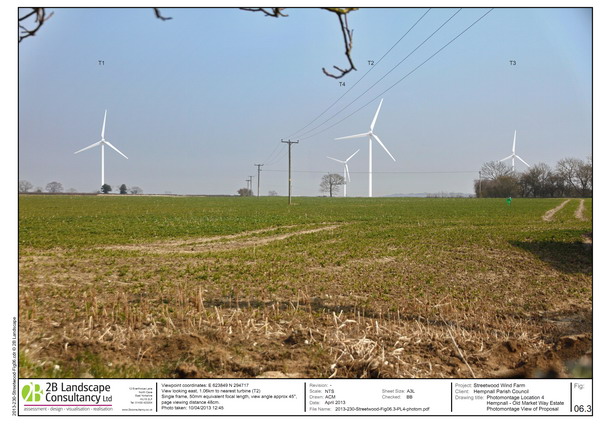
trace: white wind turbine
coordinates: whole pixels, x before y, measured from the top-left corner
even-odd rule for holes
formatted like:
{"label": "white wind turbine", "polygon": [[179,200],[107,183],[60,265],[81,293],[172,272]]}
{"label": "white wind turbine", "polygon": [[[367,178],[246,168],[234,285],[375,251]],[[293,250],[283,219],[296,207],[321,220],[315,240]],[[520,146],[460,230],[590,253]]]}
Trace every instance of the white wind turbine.
{"label": "white wind turbine", "polygon": [[347,164],[350,159],[360,151],[358,150],[355,152],[349,157],[344,161],[330,157],[326,157],[330,159],[343,164],[344,166],[344,197],[346,197],[346,189],[347,181],[351,181],[348,166]]}
{"label": "white wind turbine", "polygon": [[513,173],[515,169],[515,158],[519,159],[522,162],[528,167],[530,167],[531,166],[527,163],[520,157],[515,153],[516,139],[516,131],[515,129],[514,137],[513,141],[512,154],[505,158],[497,162],[499,162],[506,161],[504,160],[512,159],[512,169]]}
{"label": "white wind turbine", "polygon": [[104,139],[105,126],[106,120],[107,110],[105,110],[104,120],[103,123],[101,135],[101,140],[97,142],[74,153],[74,155],[97,146],[101,146],[101,186],[105,185],[104,178],[104,146],[106,145],[108,146],[127,159],[127,157],[109,142]]}
{"label": "white wind turbine", "polygon": [[368,171],[369,179],[369,187],[368,196],[372,198],[372,138],[374,138],[395,162],[395,159],[382,142],[377,135],[374,134],[373,131],[383,100],[382,98],[370,127],[370,132],[364,133],[348,136],[336,138],[334,139],[337,140],[356,138],[368,137],[369,141],[369,173]]}

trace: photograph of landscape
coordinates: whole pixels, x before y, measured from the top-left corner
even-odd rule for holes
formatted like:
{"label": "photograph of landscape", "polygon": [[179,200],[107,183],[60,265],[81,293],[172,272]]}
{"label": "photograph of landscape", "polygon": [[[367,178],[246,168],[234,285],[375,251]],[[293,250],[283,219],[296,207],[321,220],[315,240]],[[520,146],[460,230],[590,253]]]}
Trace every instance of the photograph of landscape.
{"label": "photograph of landscape", "polygon": [[18,85],[18,378],[389,378],[592,378],[592,8],[385,8],[114,8],[19,8]]}

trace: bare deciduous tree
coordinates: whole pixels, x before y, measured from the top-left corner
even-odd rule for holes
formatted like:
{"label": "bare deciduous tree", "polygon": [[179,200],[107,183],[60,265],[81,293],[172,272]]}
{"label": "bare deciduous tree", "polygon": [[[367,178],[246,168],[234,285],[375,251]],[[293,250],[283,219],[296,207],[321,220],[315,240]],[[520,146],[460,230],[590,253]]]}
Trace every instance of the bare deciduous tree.
{"label": "bare deciduous tree", "polygon": [[567,185],[569,187],[573,189],[577,189],[577,184],[576,171],[578,167],[582,161],[580,159],[572,158],[566,158],[558,161],[556,166],[558,174],[560,175]]}
{"label": "bare deciduous tree", "polygon": [[19,183],[19,192],[22,193],[26,193],[33,188],[33,185],[28,181],[24,180],[20,180]]}
{"label": "bare deciduous tree", "polygon": [[548,197],[550,192],[549,186],[551,183],[552,170],[546,163],[541,163],[533,166],[521,174],[520,178],[520,182],[523,192],[523,197]]}
{"label": "bare deciduous tree", "polygon": [[[492,179],[482,180],[480,184],[478,180],[475,183],[475,190],[478,197],[490,197],[494,198],[503,197],[515,197],[521,192],[518,179],[512,175],[502,175]],[[481,192],[479,191],[479,187],[481,187]]]}
{"label": "bare deciduous tree", "polygon": [[557,172],[563,179],[568,187],[572,190],[574,195],[585,196],[591,195],[593,175],[593,172],[591,159],[588,158],[588,162],[584,162],[583,160],[574,158],[565,158],[557,162]]}
{"label": "bare deciduous tree", "polygon": [[252,190],[251,190],[248,188],[242,188],[237,191],[240,196],[244,197],[253,196]]}
{"label": "bare deciduous tree", "polygon": [[63,192],[63,187],[61,183],[55,181],[48,183],[46,186],[46,191],[50,193],[58,193]]}
{"label": "bare deciduous tree", "polygon": [[339,174],[325,174],[322,178],[320,185],[320,191],[324,193],[328,192],[330,197],[331,197],[339,191],[340,186],[344,184],[344,177]]}
{"label": "bare deciduous tree", "polygon": [[488,162],[483,165],[481,170],[482,180],[474,180],[474,186],[477,197],[494,197],[515,196],[519,195],[523,197],[587,197],[592,196],[592,188],[593,176],[592,161],[591,157],[585,161],[574,158],[567,158],[559,160],[555,169],[543,163],[534,165],[522,173],[512,172],[508,166],[497,162]]}
{"label": "bare deciduous tree", "polygon": [[581,195],[586,196],[591,195],[593,179],[593,170],[591,157],[589,157],[587,162],[581,161],[577,167],[575,175],[581,189]]}
{"label": "bare deciduous tree", "polygon": [[492,180],[502,176],[512,175],[511,167],[510,169],[504,162],[491,161],[484,163],[481,169],[481,174],[482,178]]}

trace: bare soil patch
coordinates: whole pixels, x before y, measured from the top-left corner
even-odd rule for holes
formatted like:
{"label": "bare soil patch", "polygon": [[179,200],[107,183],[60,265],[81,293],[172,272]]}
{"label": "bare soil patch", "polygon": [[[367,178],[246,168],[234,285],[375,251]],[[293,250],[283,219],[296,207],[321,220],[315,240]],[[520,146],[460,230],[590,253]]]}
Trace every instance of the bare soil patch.
{"label": "bare soil patch", "polygon": [[591,246],[593,243],[593,233],[591,232],[589,233],[587,233],[582,236],[583,242],[586,246],[587,245]]}

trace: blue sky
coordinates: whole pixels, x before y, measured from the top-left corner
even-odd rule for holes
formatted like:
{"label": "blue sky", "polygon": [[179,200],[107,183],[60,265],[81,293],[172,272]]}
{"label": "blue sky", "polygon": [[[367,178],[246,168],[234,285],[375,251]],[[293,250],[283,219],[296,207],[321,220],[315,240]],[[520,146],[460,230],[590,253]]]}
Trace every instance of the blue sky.
{"label": "blue sky", "polygon": [[[287,192],[287,147],[279,141],[292,136],[352,87],[370,68],[369,59],[378,62],[371,72],[322,118],[335,114],[397,64],[458,9],[433,8],[383,60],[378,61],[427,9],[361,9],[349,14],[349,25],[354,31],[353,59],[358,69],[340,80],[325,77],[320,68],[345,65],[341,32],[335,14],[317,9],[287,9],[289,17],[276,19],[236,9],[161,9],[163,15],[174,18],[164,22],[155,18],[151,9],[136,9],[54,9],[54,15],[36,36],[19,43],[19,178],[41,187],[54,180],[85,193],[100,188],[100,152],[98,148],[73,155],[76,151],[99,140],[104,110],[108,109],[106,138],[130,158],[106,150],[106,181],[113,186],[140,186],[146,193],[235,194],[256,171],[255,163],[265,163],[261,177],[261,195],[273,190],[284,196]],[[517,129],[517,153],[531,164],[544,162],[552,166],[563,157],[587,158],[592,151],[592,22],[590,9],[496,9],[416,71],[382,95],[388,89],[490,9],[485,8],[465,8],[394,71],[335,118],[318,129],[326,130],[311,138],[302,137],[293,148],[293,191],[295,195],[319,196],[319,181],[325,172],[342,172],[342,167],[325,156],[344,159],[360,148],[360,152],[349,162],[352,181],[348,186],[348,196],[367,195],[367,142],[362,140],[333,141],[338,137],[367,131],[381,97],[385,99],[374,131],[398,160],[394,163],[378,145],[373,145],[373,189],[375,197],[397,193],[473,192],[473,181],[483,163],[510,155],[513,135]],[[366,106],[332,128],[325,129],[366,104]]]}

